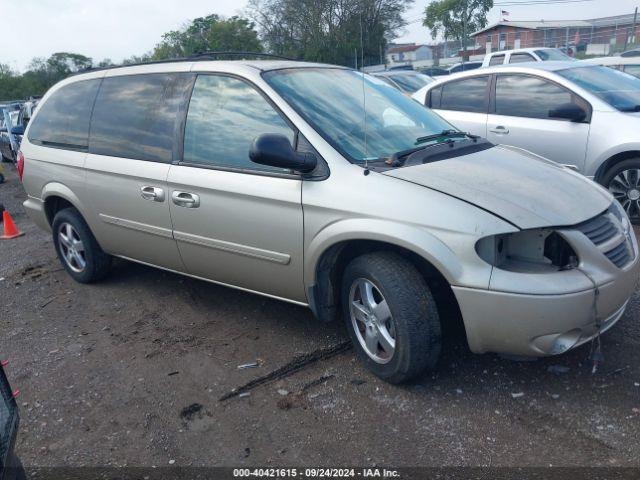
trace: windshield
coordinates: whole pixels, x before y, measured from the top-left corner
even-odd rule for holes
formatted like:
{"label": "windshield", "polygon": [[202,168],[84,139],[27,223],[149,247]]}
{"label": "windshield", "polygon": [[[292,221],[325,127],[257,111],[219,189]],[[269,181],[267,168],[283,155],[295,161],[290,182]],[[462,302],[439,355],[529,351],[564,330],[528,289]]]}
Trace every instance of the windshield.
{"label": "windshield", "polygon": [[630,112],[640,111],[640,79],[628,74],[608,67],[600,66],[583,68],[574,68],[558,71],[558,74],[571,81],[598,97],[613,107],[621,111]]}
{"label": "windshield", "polygon": [[352,162],[385,159],[395,153],[417,147],[419,138],[432,135],[453,128],[446,121],[399,91],[372,77],[348,69],[316,68],[276,70],[263,74],[266,81],[330,143]]}
{"label": "windshield", "polygon": [[428,84],[434,81],[433,79],[423,74],[417,73],[412,74],[396,75],[390,75],[390,78],[397,84],[401,87],[401,89],[407,92],[413,93]]}
{"label": "windshield", "polygon": [[541,60],[546,61],[561,61],[574,60],[573,58],[567,55],[561,51],[556,49],[545,49],[543,50],[536,50],[535,52]]}

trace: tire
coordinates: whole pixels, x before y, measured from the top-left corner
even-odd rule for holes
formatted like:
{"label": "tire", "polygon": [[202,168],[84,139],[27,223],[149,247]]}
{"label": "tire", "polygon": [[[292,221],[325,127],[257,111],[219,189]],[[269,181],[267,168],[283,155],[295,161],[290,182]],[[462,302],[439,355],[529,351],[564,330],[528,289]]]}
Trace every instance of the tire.
{"label": "tire", "polygon": [[637,225],[640,224],[640,158],[631,158],[618,163],[609,169],[600,179],[600,183],[611,192],[614,196],[624,207],[632,223]]}
{"label": "tire", "polygon": [[112,257],[103,251],[80,213],[74,208],[67,208],[59,211],[55,216],[52,225],[54,247],[63,266],[72,278],[80,283],[91,283],[103,279],[110,271]]}
{"label": "tire", "polygon": [[[411,263],[399,255],[391,252],[378,252],[363,255],[352,260],[346,268],[342,280],[341,298],[344,316],[351,339],[359,356],[370,371],[383,380],[396,384],[406,382],[426,370],[434,367],[439,357],[441,348],[441,327],[436,304],[428,286],[423,277]],[[373,305],[363,298],[363,291],[369,292],[368,284],[372,284],[371,291],[375,307],[369,311],[384,313],[367,318],[361,307]],[[393,348],[384,348],[391,344],[389,337],[395,342]],[[385,300],[389,309],[382,308]],[[375,337],[372,341],[369,332]],[[390,315],[389,320],[383,320]]]}

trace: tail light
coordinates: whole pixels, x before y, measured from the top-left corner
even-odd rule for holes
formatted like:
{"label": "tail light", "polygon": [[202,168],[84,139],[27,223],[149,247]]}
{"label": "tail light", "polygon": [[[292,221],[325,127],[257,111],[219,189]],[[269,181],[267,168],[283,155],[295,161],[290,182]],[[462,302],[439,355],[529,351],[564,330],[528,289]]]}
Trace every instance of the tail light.
{"label": "tail light", "polygon": [[22,181],[24,169],[24,156],[22,152],[18,150],[17,159],[17,170],[21,181]]}

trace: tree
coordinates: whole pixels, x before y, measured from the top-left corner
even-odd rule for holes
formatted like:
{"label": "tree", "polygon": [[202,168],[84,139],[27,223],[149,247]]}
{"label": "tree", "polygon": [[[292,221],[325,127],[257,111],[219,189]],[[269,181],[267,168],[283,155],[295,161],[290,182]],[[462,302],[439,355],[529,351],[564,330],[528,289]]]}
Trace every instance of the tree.
{"label": "tree", "polygon": [[229,51],[262,52],[263,48],[253,23],[246,19],[236,16],[227,19],[215,14],[197,18],[179,30],[167,32],[162,36],[162,40],[155,48],[151,56],[153,60],[182,57],[205,51]]}
{"label": "tree", "polygon": [[432,37],[435,39],[441,32],[445,39],[453,39],[461,41],[466,53],[467,39],[469,34],[485,27],[487,23],[487,13],[493,6],[493,0],[437,0],[430,3],[425,9],[425,16],[423,25],[430,29]]}
{"label": "tree", "polygon": [[72,74],[92,66],[92,59],[80,54],[65,52],[53,53],[49,58],[34,58],[29,65],[27,71],[21,75],[7,67],[0,65],[0,99],[20,99],[35,95],[42,95],[54,84]]}
{"label": "tree", "polygon": [[262,39],[272,53],[294,58],[353,66],[357,64],[379,64],[388,40],[394,38],[398,30],[404,26],[403,14],[414,0],[249,0],[248,15],[256,22]]}

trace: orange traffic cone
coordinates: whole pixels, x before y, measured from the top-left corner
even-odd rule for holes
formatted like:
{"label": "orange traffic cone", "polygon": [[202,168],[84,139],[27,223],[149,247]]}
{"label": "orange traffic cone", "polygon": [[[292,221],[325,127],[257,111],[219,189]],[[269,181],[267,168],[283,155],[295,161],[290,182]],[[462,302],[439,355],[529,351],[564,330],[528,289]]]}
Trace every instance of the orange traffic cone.
{"label": "orange traffic cone", "polygon": [[10,239],[18,237],[24,234],[19,231],[12,219],[8,211],[5,210],[3,213],[3,219],[4,233],[0,237],[0,239]]}

